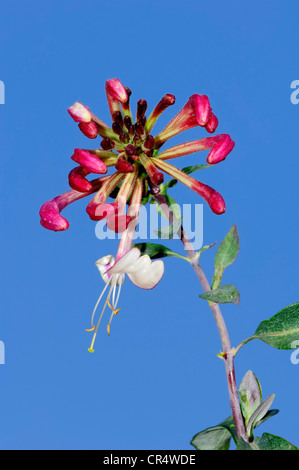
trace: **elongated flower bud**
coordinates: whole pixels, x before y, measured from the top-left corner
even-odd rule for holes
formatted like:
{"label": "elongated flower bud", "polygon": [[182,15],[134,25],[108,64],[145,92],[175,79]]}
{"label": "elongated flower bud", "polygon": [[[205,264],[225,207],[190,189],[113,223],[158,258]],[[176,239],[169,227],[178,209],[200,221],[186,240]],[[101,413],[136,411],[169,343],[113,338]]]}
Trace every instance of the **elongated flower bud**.
{"label": "elongated flower bud", "polygon": [[159,102],[154,109],[147,120],[145,127],[146,132],[149,133],[152,129],[158,118],[163,112],[168,107],[174,104],[175,102],[175,96],[171,94],[166,94]]}
{"label": "elongated flower bud", "polygon": [[201,95],[195,94],[190,97],[185,105],[177,115],[170,122],[155,139],[156,145],[161,146],[165,141],[174,136],[188,129],[198,125],[202,127],[206,126],[210,118],[211,109],[208,97],[205,95]]}
{"label": "elongated flower bud", "polygon": [[212,151],[208,154],[207,161],[210,164],[215,164],[225,159],[230,152],[234,148],[234,143],[228,134],[218,134],[218,135],[201,139],[194,141],[192,141],[172,147],[161,153],[156,157],[162,160],[170,159],[178,157],[183,156],[203,150],[210,150]]}
{"label": "elongated flower bud", "polygon": [[202,197],[206,200],[212,211],[217,214],[221,214],[225,212],[225,203],[223,197],[214,189],[209,186],[204,184],[200,182],[168,163],[157,158],[152,158],[153,162],[156,166],[181,182],[191,189],[198,193]]}
{"label": "elongated flower bud", "polygon": [[83,193],[72,189],[72,190],[66,192],[43,204],[41,208],[39,213],[41,218],[40,222],[43,227],[55,231],[62,231],[66,230],[69,226],[69,222],[65,218],[60,215],[60,213],[66,206],[99,190],[101,187],[109,177],[105,176],[91,181],[92,189],[90,191]]}
{"label": "elongated flower bud", "polygon": [[107,94],[108,94],[115,99],[121,102],[122,103],[126,103],[128,100],[128,95],[126,89],[118,79],[110,79],[106,81],[105,88]]}
{"label": "elongated flower bud", "polygon": [[136,120],[139,121],[144,115],[147,109],[147,101],[143,99],[140,99],[137,103],[137,109]]}
{"label": "elongated flower bud", "polygon": [[140,161],[144,167],[148,175],[148,176],[153,183],[153,184],[158,186],[158,185],[162,184],[164,180],[164,176],[156,167],[151,158],[148,157],[144,154],[140,154],[139,159],[140,157]]}
{"label": "elongated flower bud", "polygon": [[74,153],[71,158],[89,171],[94,173],[103,174],[107,173],[107,168],[105,164],[96,156],[84,150],[80,149],[75,149]]}
{"label": "elongated flower bud", "polygon": [[79,122],[79,123],[83,122],[87,123],[91,121],[92,117],[90,112],[88,108],[81,103],[79,102],[75,102],[72,106],[68,108],[68,112],[75,122]]}

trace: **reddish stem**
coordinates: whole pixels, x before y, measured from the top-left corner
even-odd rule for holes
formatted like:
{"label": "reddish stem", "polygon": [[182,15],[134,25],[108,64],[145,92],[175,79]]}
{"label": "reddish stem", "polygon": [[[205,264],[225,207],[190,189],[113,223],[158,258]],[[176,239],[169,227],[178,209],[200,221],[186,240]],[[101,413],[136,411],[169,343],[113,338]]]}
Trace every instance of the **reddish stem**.
{"label": "reddish stem", "polygon": [[[208,302],[216,322],[220,336],[223,350],[223,358],[225,366],[230,402],[230,403],[238,437],[242,437],[247,443],[248,440],[240,407],[235,375],[234,358],[226,325],[220,309],[219,304],[212,302]],[[182,226],[181,228],[180,237],[186,251],[190,259],[190,263],[194,270],[204,291],[205,292],[210,291],[211,287],[201,266],[192,245]],[[175,218],[168,205],[166,199],[163,194],[153,195],[153,196],[162,209],[169,220],[171,224]]]}

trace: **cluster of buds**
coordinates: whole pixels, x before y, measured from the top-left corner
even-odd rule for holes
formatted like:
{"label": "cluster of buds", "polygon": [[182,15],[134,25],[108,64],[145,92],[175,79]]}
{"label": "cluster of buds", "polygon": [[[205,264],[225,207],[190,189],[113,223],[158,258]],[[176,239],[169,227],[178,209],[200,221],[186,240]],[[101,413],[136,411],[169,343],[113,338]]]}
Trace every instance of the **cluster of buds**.
{"label": "cluster of buds", "polygon": [[[162,151],[162,146],[172,137],[194,126],[204,127],[210,134],[214,133],[219,122],[212,110],[207,96],[195,94],[190,97],[185,105],[179,112],[158,135],[153,136],[152,131],[158,118],[164,110],[175,103],[175,95],[167,94],[163,97],[150,114],[146,118],[147,102],[143,98],[137,102],[136,119],[133,119],[130,103],[131,91],[117,79],[106,80],[105,89],[112,120],[111,128],[94,115],[87,106],[77,102],[68,109],[69,114],[78,125],[83,134],[90,139],[101,138],[100,149],[75,149],[71,158],[78,164],[69,174],[69,184],[72,189],[44,204],[40,211],[41,223],[45,228],[56,231],[61,231],[69,228],[69,223],[61,214],[62,209],[72,202],[95,193],[86,209],[90,219],[97,221],[106,218],[108,228],[117,232],[125,231],[134,217],[138,216],[138,206],[148,191],[158,192],[165,173],[181,182],[200,195],[208,204],[214,213],[219,214],[225,213],[225,203],[222,197],[216,190],[184,173],[166,161],[178,157],[204,150],[210,150],[206,160],[210,164],[215,164],[225,159],[235,145],[228,134],[220,134],[181,144]],[[89,181],[86,176],[92,174],[105,175]],[[109,167],[114,167],[116,171],[110,175],[106,175]],[[114,202],[107,202],[108,196],[114,197]],[[125,208],[129,200],[129,209],[125,215]]]}
{"label": "cluster of buds", "polygon": [[[178,157],[204,150],[210,150],[206,161],[212,165],[224,160],[235,145],[228,134],[221,134],[182,144],[161,151],[162,146],[172,137],[190,128],[197,126],[203,127],[212,135],[217,128],[218,120],[212,110],[207,96],[195,94],[191,96],[183,108],[158,135],[153,136],[152,130],[158,118],[164,110],[175,103],[175,97],[171,94],[166,94],[146,118],[147,102],[143,99],[138,100],[135,121],[132,115],[130,104],[131,91],[117,79],[106,80],[106,93],[112,120],[111,128],[94,115],[87,106],[77,102],[68,109],[69,114],[78,125],[83,134],[90,139],[101,138],[100,149],[75,149],[71,158],[78,164],[69,174],[70,190],[43,204],[40,210],[41,223],[43,227],[56,231],[66,230],[69,226],[68,221],[61,215],[61,211],[71,203],[90,195],[94,194],[87,206],[86,210],[90,218],[95,221],[105,219],[109,229],[122,234],[116,257],[109,255],[100,258],[96,263],[105,284],[93,311],[91,319],[91,327],[86,331],[92,331],[93,335],[89,351],[93,353],[94,343],[102,317],[107,307],[112,310],[107,329],[109,335],[112,318],[120,311],[117,307],[121,288],[126,275],[137,286],[143,289],[153,289],[162,278],[164,271],[164,264],[162,260],[152,261],[147,254],[142,256],[138,248],[131,248],[143,198],[150,192],[155,195],[159,193],[165,173],[186,185],[200,195],[208,204],[214,213],[221,214],[225,211],[225,204],[221,195],[214,189],[178,169],[166,161]],[[97,323],[94,322],[95,313],[106,291],[107,296]],[[86,178],[92,173],[99,176],[91,181]],[[107,176],[108,167],[114,167],[116,171]],[[114,202],[107,202],[109,197],[114,198]]]}

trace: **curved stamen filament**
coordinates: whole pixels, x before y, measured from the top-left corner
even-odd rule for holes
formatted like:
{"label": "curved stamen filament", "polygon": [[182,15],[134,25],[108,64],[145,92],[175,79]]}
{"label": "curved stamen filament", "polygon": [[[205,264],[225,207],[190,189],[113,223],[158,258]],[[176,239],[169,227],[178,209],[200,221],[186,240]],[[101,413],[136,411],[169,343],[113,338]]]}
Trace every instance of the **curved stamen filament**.
{"label": "curved stamen filament", "polygon": [[[106,307],[108,304],[112,289],[113,289],[113,285],[112,285],[109,290],[107,298],[104,305],[96,327],[94,333],[90,347],[88,350],[90,352],[94,352],[93,346],[94,346],[95,339],[97,334],[100,323],[106,308]],[[107,283],[101,295],[103,294],[107,287],[111,283]],[[92,321],[93,323],[93,316],[94,318],[95,309],[93,313]],[[100,300],[98,300],[97,304],[98,306],[98,304]]]}
{"label": "curved stamen filament", "polygon": [[[118,314],[121,309],[116,309],[120,295],[123,278],[123,275],[119,276],[118,274],[113,274],[109,282],[106,284],[97,301],[92,314],[91,323],[91,328],[85,331],[94,331],[92,341],[89,349],[87,350],[90,352],[94,352],[94,344],[101,320],[103,316],[107,306],[112,310],[112,312],[107,328],[108,335],[110,335],[110,327],[112,320],[113,316]],[[94,317],[99,304],[108,286],[110,286],[110,288],[105,302],[98,321],[96,327],[94,324]],[[111,306],[110,298],[112,294],[112,304]],[[118,285],[118,291],[116,296],[116,289]],[[120,284],[117,283],[120,282]]]}
{"label": "curved stamen filament", "polygon": [[115,303],[114,301],[115,295],[115,290],[114,288],[113,295],[113,305],[112,307],[108,298],[107,301],[108,306],[112,311],[109,322],[107,326],[107,332],[110,337],[110,327],[113,317],[118,314],[118,312],[122,309],[116,309],[117,304],[119,297],[121,288],[121,284],[119,287],[117,298]]}
{"label": "curved stamen filament", "polygon": [[100,302],[109,284],[109,281],[105,286],[100,295],[96,303],[92,314],[91,321],[91,329],[86,329],[86,331],[93,331],[95,328],[95,324],[94,326],[93,321],[94,319],[95,313]]}

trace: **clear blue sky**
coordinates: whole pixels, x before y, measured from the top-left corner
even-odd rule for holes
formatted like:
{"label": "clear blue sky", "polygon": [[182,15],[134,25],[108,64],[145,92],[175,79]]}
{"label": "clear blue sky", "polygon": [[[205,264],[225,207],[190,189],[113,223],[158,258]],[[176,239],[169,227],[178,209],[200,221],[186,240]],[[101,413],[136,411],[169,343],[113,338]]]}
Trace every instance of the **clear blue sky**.
{"label": "clear blue sky", "polygon": [[[195,433],[226,418],[230,413],[223,364],[216,356],[221,347],[214,322],[206,303],[198,298],[201,290],[190,266],[181,260],[166,259],[164,279],[152,292],[144,292],[126,281],[121,298],[122,311],[113,323],[111,337],[106,336],[105,324],[93,355],[86,351],[91,337],[83,330],[88,327],[91,311],[103,283],[93,262],[105,254],[116,252],[116,242],[96,239],[94,223],[86,216],[84,201],[64,211],[72,226],[64,233],[48,232],[40,226],[38,212],[43,202],[67,190],[67,174],[74,165],[70,158],[74,147],[85,147],[87,141],[65,111],[77,99],[92,108],[103,121],[110,121],[103,85],[106,79],[117,77],[133,90],[133,99],[146,98],[151,108],[167,92],[176,95],[176,104],[167,111],[167,119],[173,116],[193,93],[207,94],[219,119],[218,133],[230,133],[237,146],[224,163],[200,175],[204,181],[219,190],[226,200],[227,213],[217,217],[204,205],[204,243],[219,242],[234,223],[238,225],[241,247],[237,262],[225,272],[224,283],[234,283],[241,292],[241,305],[224,306],[223,310],[234,346],[252,334],[259,323],[298,299],[298,141],[299,107],[290,103],[290,83],[298,78],[298,1],[207,2],[191,0],[62,1],[41,2],[16,0],[1,6],[0,42],[1,46],[0,77],[6,88],[6,104],[0,106],[1,190],[1,297],[0,338],[6,346],[6,364],[0,366],[0,449],[191,449],[189,442]],[[241,350],[236,360],[238,383],[249,368],[253,370],[261,382],[264,394],[277,393],[274,405],[281,412],[259,430],[283,436],[298,446],[298,413],[299,367],[290,363],[290,351],[278,351],[260,342],[251,342]],[[172,193],[180,203],[200,203],[200,197],[178,184]],[[196,154],[175,162],[179,167],[204,162],[204,154]],[[215,249],[202,255],[202,263],[211,279]],[[195,128],[179,138],[179,142],[207,136],[202,128]],[[168,245],[183,254],[179,240]]]}

